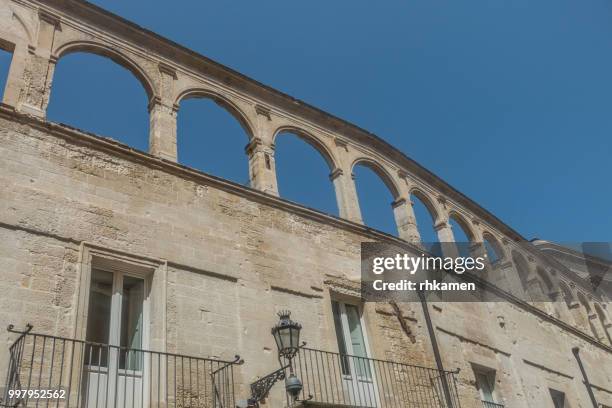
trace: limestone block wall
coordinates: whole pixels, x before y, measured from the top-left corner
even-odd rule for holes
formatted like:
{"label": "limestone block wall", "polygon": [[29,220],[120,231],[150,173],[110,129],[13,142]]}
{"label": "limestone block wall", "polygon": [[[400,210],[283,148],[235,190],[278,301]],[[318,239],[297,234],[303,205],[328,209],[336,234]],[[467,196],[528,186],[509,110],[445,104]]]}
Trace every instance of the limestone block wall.
{"label": "limestone block wall", "polygon": [[[276,368],[275,347],[269,329],[276,319],[275,312],[288,307],[303,325],[304,338],[312,348],[337,351],[331,308],[331,298],[359,296],[354,284],[359,268],[359,243],[378,239],[401,244],[398,239],[264,195],[260,193],[134,151],[115,143],[2,109],[0,123],[0,259],[2,263],[0,325],[33,323],[37,331],[79,338],[81,285],[88,263],[86,254],[102,252],[155,264],[152,321],[153,349],[230,359],[238,352],[247,362],[239,370],[240,395],[246,396],[248,383]],[[470,365],[483,365],[498,371],[499,397],[510,406],[543,406],[547,387],[564,390],[576,406],[588,406],[588,398],[570,348],[578,346],[602,403],[612,398],[612,354],[610,348],[584,333],[568,328],[539,309],[528,309],[507,303],[433,304],[429,306],[446,369],[460,368],[458,385],[464,407],[480,407]],[[435,368],[431,345],[420,304],[367,303],[364,311],[373,357]],[[268,403],[275,407],[283,403],[282,387],[277,387]],[[5,371],[7,353],[0,353],[0,372]],[[7,345],[12,337],[2,332],[2,344]]]}
{"label": "limestone block wall", "polygon": [[[450,217],[458,221],[478,252],[486,240],[493,245],[501,258],[491,267],[497,278],[514,288],[561,301],[550,303],[433,304],[429,306],[446,369],[460,368],[459,385],[463,407],[480,407],[470,366],[481,365],[497,370],[499,397],[509,406],[545,406],[548,387],[566,392],[573,406],[590,406],[571,349],[578,346],[601,403],[612,404],[609,298],[588,295],[589,280],[558,263],[540,263],[541,253],[524,243],[524,238],[483,208],[373,134],[268,87],[88,3],[69,0],[0,0],[0,47],[14,53],[0,111],[0,325],[33,323],[37,331],[83,339],[86,314],[84,294],[92,265],[112,258],[151,272],[151,349],[231,359],[238,352],[248,362],[239,371],[240,394],[246,397],[248,383],[276,368],[275,346],[269,332],[277,310],[289,308],[304,327],[304,338],[311,347],[334,351],[337,347],[331,311],[331,298],[358,298],[354,282],[359,279],[360,242],[378,240],[394,243],[417,253],[420,242],[410,197],[420,198],[430,210],[445,253],[456,253]],[[92,52],[109,58],[129,69],[142,83],[149,97],[150,143],[149,153],[137,152],[126,146],[45,121],[46,109],[51,94],[56,61],[72,52]],[[176,116],[185,98],[211,98],[232,113],[248,133],[250,189],[176,164]],[[320,151],[329,166],[341,217],[328,216],[278,198],[273,140],[282,131],[293,131]],[[374,357],[434,367],[431,343],[420,304],[383,304],[365,304],[364,313]],[[391,190],[398,238],[363,227],[352,173],[356,163],[371,167]],[[269,403],[281,407],[284,398],[276,388]],[[5,371],[7,354],[0,349],[0,373]],[[12,338],[2,331],[0,341],[7,346]]]}

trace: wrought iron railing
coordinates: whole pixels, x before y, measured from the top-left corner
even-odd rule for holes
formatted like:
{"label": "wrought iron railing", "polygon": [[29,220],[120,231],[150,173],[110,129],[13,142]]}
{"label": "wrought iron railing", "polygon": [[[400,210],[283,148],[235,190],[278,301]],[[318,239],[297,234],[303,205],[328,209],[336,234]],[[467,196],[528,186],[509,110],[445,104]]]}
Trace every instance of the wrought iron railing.
{"label": "wrought iron railing", "polygon": [[483,408],[504,408],[504,405],[498,403],[486,401],[482,401],[483,405]]}
{"label": "wrought iron railing", "polygon": [[452,372],[388,361],[342,354],[306,348],[302,348],[293,361],[293,366],[297,376],[303,383],[303,390],[298,400],[309,400],[328,405],[388,408],[392,407],[411,408],[460,408],[455,376],[456,372]]}
{"label": "wrought iron railing", "polygon": [[8,330],[19,335],[10,348],[6,386],[0,398],[0,406],[7,407],[27,406],[95,408],[232,408],[236,406],[234,383],[234,367],[242,362],[237,355],[235,361],[226,361],[102,344],[31,332],[31,325],[23,332],[14,331],[11,325]]}

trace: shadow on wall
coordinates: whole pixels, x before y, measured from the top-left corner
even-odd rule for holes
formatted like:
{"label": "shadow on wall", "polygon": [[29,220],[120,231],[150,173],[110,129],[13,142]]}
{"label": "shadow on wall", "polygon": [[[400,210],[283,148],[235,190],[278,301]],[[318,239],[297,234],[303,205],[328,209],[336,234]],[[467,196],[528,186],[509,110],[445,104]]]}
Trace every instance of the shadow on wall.
{"label": "shadow on wall", "polygon": [[47,115],[50,121],[63,123],[116,140],[142,151],[148,151],[149,135],[149,115],[147,109],[147,94],[139,81],[131,72],[107,58],[87,53],[77,52],[60,58],[55,70]]}

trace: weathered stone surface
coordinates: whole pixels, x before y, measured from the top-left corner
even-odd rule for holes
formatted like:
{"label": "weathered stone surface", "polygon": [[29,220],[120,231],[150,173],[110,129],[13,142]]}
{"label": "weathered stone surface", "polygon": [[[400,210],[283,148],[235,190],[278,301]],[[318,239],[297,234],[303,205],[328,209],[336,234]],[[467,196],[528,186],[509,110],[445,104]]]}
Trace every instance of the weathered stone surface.
{"label": "weathered stone surface", "polygon": [[[0,117],[0,325],[33,323],[37,332],[83,338],[84,281],[92,262],[88,254],[97,251],[124,261],[145,264],[154,271],[151,280],[151,347],[156,350],[230,359],[238,352],[247,362],[237,372],[240,396],[248,396],[248,383],[276,368],[275,346],[269,331],[278,310],[288,308],[303,325],[303,336],[311,348],[338,350],[330,300],[347,299],[359,304],[360,242],[378,240],[392,242],[417,253],[419,238],[409,196],[415,195],[429,202],[441,237],[452,243],[454,236],[447,219],[454,214],[464,218],[476,243],[485,238],[497,245],[502,258],[492,269],[503,279],[522,285],[513,265],[515,251],[526,252],[513,242],[523,238],[485,210],[371,134],[241,76],[202,57],[195,56],[162,39],[143,35],[142,30],[79,2],[66,9],[64,0],[1,0],[0,5],[0,38],[14,45],[13,60]],[[521,303],[432,303],[428,306],[446,370],[461,368],[457,384],[463,407],[482,407],[474,385],[473,364],[495,370],[498,399],[510,407],[549,407],[548,387],[566,392],[572,406],[589,406],[589,400],[571,348],[579,346],[599,403],[612,405],[612,354],[609,322],[592,313],[600,305],[607,315],[608,298],[573,300],[585,284],[581,277],[558,272],[569,291],[565,302],[529,305]],[[44,121],[56,58],[76,50],[96,52],[126,65],[145,85],[151,104],[151,155],[139,152],[117,143]],[[182,97],[211,97],[235,113],[252,138],[248,151],[252,189],[244,187],[176,165],[176,109]],[[321,151],[328,162],[342,218],[331,217],[278,198],[273,152],[274,135],[285,129],[295,130]],[[368,303],[362,306],[372,357],[434,368],[432,345],[421,304]],[[361,226],[361,217],[351,173],[356,162],[366,163],[385,179],[393,193],[399,239]],[[525,261],[529,290],[553,292],[560,288],[548,288],[532,261]],[[282,387],[274,388],[268,406],[283,406]],[[8,356],[5,347],[0,351],[0,372],[5,372]],[[2,332],[0,343],[7,346],[14,337]],[[116,35],[117,43],[108,45],[103,34]],[[539,256],[535,249],[521,255],[527,259]]]}

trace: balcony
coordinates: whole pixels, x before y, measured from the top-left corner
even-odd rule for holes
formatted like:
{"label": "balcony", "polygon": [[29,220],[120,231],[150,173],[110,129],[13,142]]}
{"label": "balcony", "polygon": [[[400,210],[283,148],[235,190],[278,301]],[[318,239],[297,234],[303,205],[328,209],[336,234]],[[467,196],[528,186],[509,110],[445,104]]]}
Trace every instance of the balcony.
{"label": "balcony", "polygon": [[39,406],[93,408],[111,407],[116,408],[188,408],[232,408],[236,406],[234,384],[234,367],[242,362],[238,357],[233,361],[224,361],[177,354],[121,347],[41,334],[33,333],[30,326],[23,332],[10,331],[19,335],[11,347],[6,385],[0,397],[0,406],[6,407],[29,406]]}
{"label": "balcony", "polygon": [[504,406],[505,405],[492,402],[486,401],[482,401],[483,405],[483,408],[504,408]]}
{"label": "balcony", "polygon": [[303,383],[303,390],[297,401],[303,400],[308,405],[343,407],[370,407],[385,408],[390,407],[423,408],[431,407],[442,408],[460,408],[456,384],[455,373],[400,363],[329,352],[302,347],[293,362],[295,373]]}

